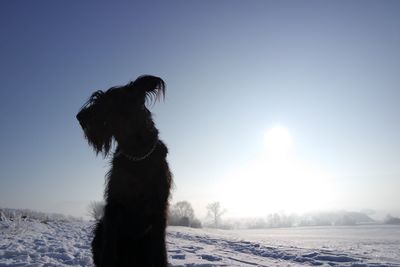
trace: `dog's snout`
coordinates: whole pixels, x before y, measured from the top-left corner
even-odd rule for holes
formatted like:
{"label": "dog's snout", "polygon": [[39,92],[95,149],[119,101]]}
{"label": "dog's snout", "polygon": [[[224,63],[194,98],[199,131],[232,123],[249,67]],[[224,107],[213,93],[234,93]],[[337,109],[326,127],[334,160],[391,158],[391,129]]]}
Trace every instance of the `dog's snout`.
{"label": "dog's snout", "polygon": [[79,112],[76,116],[76,117],[80,124],[83,129],[85,129],[86,125],[84,118],[83,112]]}

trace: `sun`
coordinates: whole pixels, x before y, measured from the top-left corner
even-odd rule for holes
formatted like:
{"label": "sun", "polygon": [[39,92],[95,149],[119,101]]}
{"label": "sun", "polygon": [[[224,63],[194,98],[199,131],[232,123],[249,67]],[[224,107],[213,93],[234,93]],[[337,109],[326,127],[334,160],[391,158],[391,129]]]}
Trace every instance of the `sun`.
{"label": "sun", "polygon": [[277,156],[285,154],[290,150],[293,144],[293,140],[292,137],[289,132],[288,129],[282,126],[276,126],[264,133],[264,142],[265,150],[266,148],[268,154],[275,156]]}

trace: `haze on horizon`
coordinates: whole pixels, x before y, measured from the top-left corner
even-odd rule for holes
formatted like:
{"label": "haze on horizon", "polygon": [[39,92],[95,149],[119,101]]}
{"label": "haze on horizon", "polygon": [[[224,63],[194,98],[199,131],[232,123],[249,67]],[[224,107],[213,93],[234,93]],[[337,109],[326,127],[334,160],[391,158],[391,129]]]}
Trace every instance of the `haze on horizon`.
{"label": "haze on horizon", "polygon": [[1,104],[0,207],[26,208],[85,216],[89,202],[102,200],[104,175],[108,169],[108,160],[96,156],[87,144],[75,116],[80,107],[94,90],[104,90],[116,85],[124,84],[142,74],[153,74],[161,77],[168,83],[165,102],[156,103],[152,110],[161,137],[169,147],[169,160],[175,183],[172,202],[186,200],[192,204],[198,217],[205,216],[207,204],[218,200],[226,210],[229,217],[261,216],[280,211],[301,213],[310,211],[343,209],[353,211],[372,209],[379,213],[400,216],[400,89],[400,1],[251,1],[151,2],[100,3],[96,1],[68,2],[37,1],[33,2],[2,1],[0,5]]}

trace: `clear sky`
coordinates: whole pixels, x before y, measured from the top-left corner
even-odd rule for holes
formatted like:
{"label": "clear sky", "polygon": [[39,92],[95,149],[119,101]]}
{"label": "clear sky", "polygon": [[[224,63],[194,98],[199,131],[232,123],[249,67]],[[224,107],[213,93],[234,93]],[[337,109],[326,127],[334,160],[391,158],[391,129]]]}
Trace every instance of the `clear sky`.
{"label": "clear sky", "polygon": [[0,1],[0,77],[1,83],[0,130],[0,206],[60,212],[81,216],[86,214],[86,206],[92,200],[101,200],[108,161],[94,155],[87,144],[74,115],[93,91],[124,84],[142,74],[158,75],[167,82],[167,95],[165,103],[158,103],[152,110],[162,138],[170,148],[169,160],[175,181],[172,201],[189,200],[199,215],[203,214],[207,203],[219,200],[232,216],[264,215],[276,211],[304,211],[322,209],[345,209],[350,210],[373,209],[387,211],[400,215],[400,39],[400,1],[122,1],[114,2],[92,1],[13,1]]}

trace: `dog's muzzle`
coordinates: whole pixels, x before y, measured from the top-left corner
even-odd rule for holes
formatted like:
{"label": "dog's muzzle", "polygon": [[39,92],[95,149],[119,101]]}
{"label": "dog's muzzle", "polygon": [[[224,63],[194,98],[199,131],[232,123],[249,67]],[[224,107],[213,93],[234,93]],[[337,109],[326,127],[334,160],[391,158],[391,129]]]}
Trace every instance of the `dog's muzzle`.
{"label": "dog's muzzle", "polygon": [[79,112],[76,116],[76,117],[80,124],[83,130],[84,128],[85,130],[86,124],[83,122],[85,122],[85,118],[83,117],[85,117],[83,112]]}

